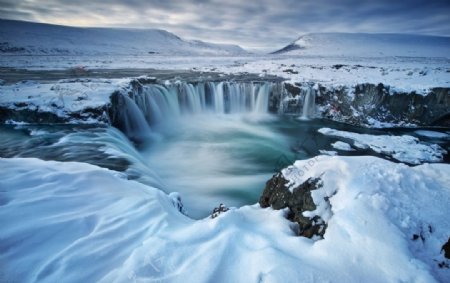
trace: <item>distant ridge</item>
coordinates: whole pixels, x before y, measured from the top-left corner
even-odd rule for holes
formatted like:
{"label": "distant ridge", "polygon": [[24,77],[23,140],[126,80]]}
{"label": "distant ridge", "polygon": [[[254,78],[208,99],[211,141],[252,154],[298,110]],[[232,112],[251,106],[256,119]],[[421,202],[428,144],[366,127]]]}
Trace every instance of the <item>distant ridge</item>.
{"label": "distant ridge", "polygon": [[271,53],[272,54],[301,55],[332,56],[352,56],[373,57],[396,56],[421,57],[443,57],[450,58],[450,37],[429,36],[423,35],[395,34],[379,34],[357,33],[312,33],[300,37],[296,40],[284,47]]}
{"label": "distant ridge", "polygon": [[72,27],[56,25],[0,19],[0,54],[9,55],[15,54],[32,55],[141,55],[149,54],[176,55],[233,55],[246,53],[246,51],[237,45],[215,44],[196,40],[192,41],[184,40],[176,35],[164,30],[156,29],[93,28]]}

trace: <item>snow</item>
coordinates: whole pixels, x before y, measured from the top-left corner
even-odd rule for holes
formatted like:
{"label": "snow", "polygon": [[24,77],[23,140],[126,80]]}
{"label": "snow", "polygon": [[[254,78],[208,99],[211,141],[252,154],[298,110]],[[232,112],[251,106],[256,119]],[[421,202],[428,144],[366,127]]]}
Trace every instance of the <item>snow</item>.
{"label": "snow", "polygon": [[390,56],[413,57],[435,57],[450,58],[450,37],[428,36],[420,35],[398,34],[378,34],[356,33],[312,33],[300,37],[285,48],[290,49],[284,51],[281,49],[278,53],[282,54],[311,56],[312,55],[342,56],[349,57],[386,57]]}
{"label": "snow", "polygon": [[352,149],[350,145],[347,143],[340,141],[336,141],[335,143],[331,144],[332,147],[339,150],[344,151],[352,151],[355,149]]}
{"label": "snow", "polygon": [[[346,86],[350,88],[362,83],[384,84],[390,86],[391,93],[400,92],[415,92],[421,94],[427,94],[433,87],[450,87],[450,75],[447,71],[450,67],[450,61],[441,59],[421,57],[406,58],[392,57],[371,58],[361,57],[336,58],[319,56],[315,57],[269,55],[225,56],[166,56],[162,55],[148,56],[110,56],[106,55],[90,56],[28,56],[10,55],[8,56],[0,56],[0,66],[4,67],[36,70],[63,69],[69,69],[75,66],[84,66],[89,69],[109,69],[138,68],[152,68],[160,70],[188,70],[209,72],[238,73],[257,73],[263,75],[275,75],[285,78],[292,83],[298,83],[315,82],[328,88]],[[336,69],[335,64],[346,64],[342,68]],[[420,73],[425,69],[429,70],[425,76]],[[291,68],[295,73],[286,72]]]}
{"label": "snow", "polygon": [[[287,79],[292,83],[314,82],[328,88],[345,86],[351,89],[357,84],[368,83],[377,84],[382,83],[390,87],[390,93],[403,92],[415,92],[419,94],[428,94],[433,87],[450,87],[450,39],[446,37],[439,37],[387,34],[353,34],[331,33],[307,35],[301,38],[309,42],[307,48],[281,54],[253,54],[242,52],[237,48],[225,47],[202,43],[184,41],[173,35],[163,31],[153,30],[103,29],[71,28],[2,20],[0,26],[0,42],[8,42],[25,47],[26,52],[3,52],[4,56],[0,56],[0,66],[5,67],[37,70],[66,69],[83,66],[89,69],[97,69],[152,68],[162,70],[186,70],[231,73],[256,73],[263,77],[267,75],[276,75]],[[160,52],[156,54],[148,54],[150,49]],[[42,50],[46,50],[46,56],[42,55]],[[68,50],[66,54],[60,50]]]}
{"label": "snow", "polygon": [[[299,184],[311,177],[321,177],[324,187],[312,196],[317,204],[323,196],[329,196],[331,206],[325,207],[318,206],[318,211],[329,224],[323,240],[313,240],[295,236],[290,228],[292,224],[283,217],[286,212],[263,209],[256,205],[233,208],[214,219],[206,218],[195,222],[178,212],[176,195],[167,195],[154,188],[124,179],[115,172],[82,163],[44,161],[36,159],[0,159],[1,172],[0,217],[2,228],[0,232],[2,252],[0,256],[3,280],[51,282],[113,282],[148,281],[179,282],[362,282],[443,282],[450,277],[449,269],[438,269],[436,261],[444,260],[439,248],[447,240],[450,223],[447,216],[450,197],[450,165],[434,164],[411,167],[372,157],[337,157],[321,156],[311,160],[298,161],[282,174],[293,183]],[[416,232],[424,236],[424,241],[411,239]]]}
{"label": "snow", "polygon": [[[27,81],[14,84],[9,84],[0,86],[0,105],[15,110],[27,109],[43,112],[51,112],[60,117],[68,117],[69,114],[79,112],[88,108],[94,109],[103,107],[109,103],[111,94],[116,90],[129,87],[130,79],[88,79],[62,80],[54,82],[45,82]],[[77,121],[85,123],[98,123],[98,120],[86,119],[83,121]]]}
{"label": "snow", "polygon": [[325,135],[352,140],[353,146],[360,149],[365,149],[369,148],[378,153],[387,155],[401,162],[412,164],[419,164],[425,162],[439,162],[443,160],[443,155],[447,152],[437,144],[425,144],[415,137],[407,135],[398,136],[361,134],[327,128],[322,128],[318,130],[318,132]]}
{"label": "snow", "polygon": [[350,88],[361,83],[382,83],[391,87],[391,93],[414,91],[421,94],[426,94],[434,87],[450,87],[450,38],[414,35],[388,34],[360,34],[328,33],[304,35],[292,43],[303,48],[278,55],[256,54],[247,53],[237,46],[211,44],[198,41],[186,41],[168,32],[160,30],[119,29],[107,28],[78,28],[5,20],[0,20],[0,51],[6,56],[0,56],[0,66],[4,67],[40,70],[45,69],[66,69],[82,66],[92,69],[107,68],[112,69],[131,68],[176,69],[233,73],[247,72],[258,73],[262,78],[266,75],[275,75],[283,77],[294,83],[315,82],[327,87],[346,86]]}
{"label": "snow", "polygon": [[427,137],[430,138],[447,139],[449,139],[450,137],[450,135],[446,133],[439,132],[427,130],[418,130],[414,132],[421,136]]}
{"label": "snow", "polygon": [[151,55],[155,54],[202,55],[233,55],[247,53],[237,45],[215,44],[198,41],[186,41],[171,33],[164,30],[148,29],[91,28],[80,28],[7,20],[0,20],[0,52],[6,55],[101,55]]}
{"label": "snow", "polygon": [[323,155],[325,155],[334,156],[338,154],[337,151],[331,151],[323,150],[319,150],[319,153]]}

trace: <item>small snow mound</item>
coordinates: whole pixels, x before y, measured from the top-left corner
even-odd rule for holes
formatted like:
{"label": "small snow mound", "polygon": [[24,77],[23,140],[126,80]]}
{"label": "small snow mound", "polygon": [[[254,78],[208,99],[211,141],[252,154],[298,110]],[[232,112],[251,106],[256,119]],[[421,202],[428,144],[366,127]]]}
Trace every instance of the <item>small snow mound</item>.
{"label": "small snow mound", "polygon": [[347,143],[340,141],[336,141],[335,143],[331,144],[332,147],[338,150],[345,151],[354,151],[354,149]]}

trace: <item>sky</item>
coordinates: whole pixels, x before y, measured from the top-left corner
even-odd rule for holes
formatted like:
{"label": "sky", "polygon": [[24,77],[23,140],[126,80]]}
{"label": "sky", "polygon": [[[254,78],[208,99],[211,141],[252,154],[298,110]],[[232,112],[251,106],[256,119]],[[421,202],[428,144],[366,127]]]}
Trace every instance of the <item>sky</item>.
{"label": "sky", "polygon": [[198,39],[211,42],[236,44],[251,50],[274,50],[282,47],[304,34],[315,32],[335,32],[406,33],[450,36],[450,0],[293,0],[169,0],[116,0],[104,1],[82,0],[0,0],[0,18],[30,21],[73,26],[141,28],[155,28],[167,30],[185,39]]}

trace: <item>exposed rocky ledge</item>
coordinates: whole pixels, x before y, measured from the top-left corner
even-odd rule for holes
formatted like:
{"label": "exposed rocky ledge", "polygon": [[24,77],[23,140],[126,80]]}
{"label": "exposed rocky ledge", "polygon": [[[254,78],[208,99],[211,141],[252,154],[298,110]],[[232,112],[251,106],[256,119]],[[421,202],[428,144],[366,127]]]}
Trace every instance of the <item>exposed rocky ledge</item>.
{"label": "exposed rocky ledge", "polygon": [[[316,85],[316,105],[319,111],[317,113],[318,116],[346,123],[363,126],[378,126],[377,122],[391,124],[394,126],[415,125],[422,126],[450,126],[450,88],[437,87],[430,89],[429,93],[424,95],[413,92],[408,93],[406,92],[397,91],[389,86],[382,84],[377,84],[363,83],[352,87],[348,86],[330,87],[320,85]],[[285,83],[285,88],[289,96],[284,98],[285,110],[286,113],[300,113],[303,106],[304,89],[314,87],[310,84],[295,84]]]}
{"label": "exposed rocky ledge", "polygon": [[[262,208],[271,207],[276,210],[288,208],[289,212],[287,218],[292,221],[298,224],[298,229],[297,234],[306,237],[311,238],[315,236],[323,237],[327,227],[327,225],[319,215],[314,215],[311,217],[306,217],[303,213],[307,211],[312,213],[317,207],[310,192],[321,188],[322,182],[320,178],[310,178],[300,185],[292,189],[288,187],[288,181],[283,177],[282,173],[278,173],[271,178],[266,184],[266,186],[260,198],[259,203]],[[328,202],[328,199],[324,200]]]}
{"label": "exposed rocky ledge", "polygon": [[4,124],[10,121],[15,121],[34,124],[60,124],[83,123],[89,123],[89,121],[94,121],[101,124],[108,123],[108,118],[104,115],[106,110],[108,109],[108,104],[103,107],[94,108],[88,107],[80,111],[76,111],[72,112],[68,111],[64,111],[63,115],[58,115],[61,109],[55,105],[54,111],[45,110],[41,110],[40,107],[32,104],[27,104],[23,106],[14,108],[9,106],[4,106],[0,105],[0,124]]}

